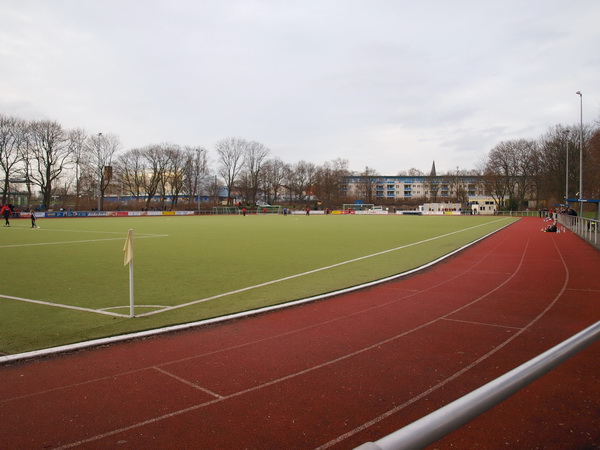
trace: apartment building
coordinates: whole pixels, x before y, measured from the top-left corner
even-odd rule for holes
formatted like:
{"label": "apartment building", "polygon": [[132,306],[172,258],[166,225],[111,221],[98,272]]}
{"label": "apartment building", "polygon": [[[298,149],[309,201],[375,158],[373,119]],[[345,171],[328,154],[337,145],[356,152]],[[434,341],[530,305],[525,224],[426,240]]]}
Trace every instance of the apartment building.
{"label": "apartment building", "polygon": [[460,202],[469,203],[469,197],[484,196],[484,187],[480,176],[468,175],[447,175],[445,176],[350,176],[344,177],[341,186],[341,195],[351,200],[370,200],[374,203],[407,200],[447,201],[451,199],[456,199]]}

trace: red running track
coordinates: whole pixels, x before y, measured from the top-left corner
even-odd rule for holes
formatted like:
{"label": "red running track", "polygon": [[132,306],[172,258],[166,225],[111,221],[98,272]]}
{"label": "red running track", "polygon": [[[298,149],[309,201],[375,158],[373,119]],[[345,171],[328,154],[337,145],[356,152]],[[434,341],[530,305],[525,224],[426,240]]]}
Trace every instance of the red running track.
{"label": "red running track", "polygon": [[[351,448],[380,438],[488,382],[591,325],[600,318],[600,252],[570,233],[541,233],[541,219],[523,219],[434,267],[399,281],[310,304],[186,332],[83,351],[0,368],[0,449],[55,448],[135,448],[278,449]],[[431,448],[596,448],[600,446],[600,400],[598,391],[600,371],[600,343],[595,343],[556,369]]]}

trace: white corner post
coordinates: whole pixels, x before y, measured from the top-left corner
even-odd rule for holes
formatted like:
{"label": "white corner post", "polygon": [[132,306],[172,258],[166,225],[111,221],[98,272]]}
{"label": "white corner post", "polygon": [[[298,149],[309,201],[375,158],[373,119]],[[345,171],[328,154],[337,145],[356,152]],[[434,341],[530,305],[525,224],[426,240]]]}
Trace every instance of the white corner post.
{"label": "white corner post", "polygon": [[124,248],[123,247],[124,255],[124,265],[129,265],[129,287],[130,309],[130,313],[129,317],[131,318],[135,317],[134,310],[134,268],[133,245],[133,230],[129,228],[128,232]]}

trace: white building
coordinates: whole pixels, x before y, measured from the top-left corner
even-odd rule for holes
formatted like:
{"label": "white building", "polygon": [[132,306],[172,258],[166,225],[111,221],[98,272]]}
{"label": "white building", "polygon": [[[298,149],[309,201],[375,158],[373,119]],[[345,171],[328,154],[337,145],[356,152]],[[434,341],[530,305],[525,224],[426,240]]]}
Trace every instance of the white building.
{"label": "white building", "polygon": [[352,176],[344,177],[341,189],[341,195],[349,199],[355,199],[378,203],[388,201],[409,200],[407,199],[427,200],[432,203],[448,201],[452,199],[458,199],[467,204],[470,198],[484,195],[484,187],[480,176],[456,175],[447,175],[445,176]]}

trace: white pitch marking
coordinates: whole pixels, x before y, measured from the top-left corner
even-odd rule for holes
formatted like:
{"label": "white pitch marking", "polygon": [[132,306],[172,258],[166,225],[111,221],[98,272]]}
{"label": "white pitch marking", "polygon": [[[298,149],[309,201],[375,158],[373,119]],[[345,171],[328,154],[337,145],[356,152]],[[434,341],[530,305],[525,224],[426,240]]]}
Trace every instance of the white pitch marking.
{"label": "white pitch marking", "polygon": [[[0,246],[0,248],[5,248],[24,247],[35,246],[54,245],[69,244],[88,243],[110,241],[121,240],[125,240],[124,236],[119,238],[110,238],[100,239],[86,240],[64,241],[54,242],[32,243],[18,244],[4,245]],[[135,239],[139,239],[159,237],[166,237],[170,235],[144,235],[140,236],[138,235],[133,238]]]}
{"label": "white pitch marking", "polygon": [[130,316],[106,311],[93,309],[74,306],[56,303],[47,302],[43,301],[11,296],[0,294],[0,297],[12,300],[43,305],[68,309],[90,312],[120,317],[128,318]]}
{"label": "white pitch marking", "polygon": [[[166,306],[164,305],[140,305],[136,304],[135,307],[138,308],[166,308]],[[98,309],[98,311],[105,311],[114,309],[118,309],[129,308],[129,304],[125,306],[115,306]]]}
{"label": "white pitch marking", "polygon": [[137,317],[147,316],[161,313],[224,297],[244,292],[258,288],[304,276],[355,262],[377,256],[411,247],[429,242],[459,233],[505,220],[506,219],[500,219],[495,221],[448,233],[420,241],[408,244],[398,247],[378,252],[338,263],[297,274],[292,275],[278,279],[269,281],[255,285],[201,299],[146,313],[140,314]]}

